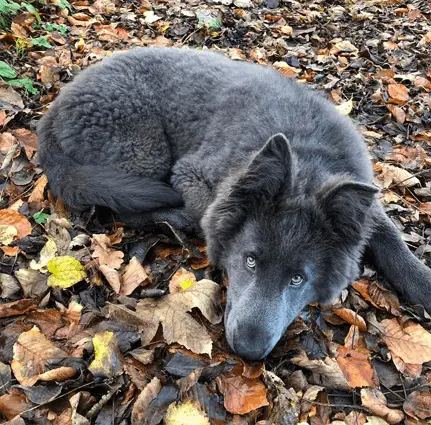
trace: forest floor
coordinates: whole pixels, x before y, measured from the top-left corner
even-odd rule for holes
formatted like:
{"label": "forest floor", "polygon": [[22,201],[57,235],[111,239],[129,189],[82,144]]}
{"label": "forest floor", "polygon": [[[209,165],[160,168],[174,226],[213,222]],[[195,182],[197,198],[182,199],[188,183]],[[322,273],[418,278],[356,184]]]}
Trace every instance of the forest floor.
{"label": "forest floor", "polygon": [[351,1],[281,1],[278,8],[270,9],[258,0],[217,0],[205,3],[194,0],[124,1],[0,0],[0,299],[0,423],[54,425],[161,424],[295,424],[427,424],[431,415],[431,317],[419,306],[409,306],[384,286],[384,280],[366,265],[360,278],[329,307],[310,306],[294,323],[264,363],[246,364],[229,350],[223,335],[222,312],[224,300],[223,275],[209,267],[203,241],[188,238],[166,224],[152,234],[101,225],[97,211],[74,215],[50,195],[46,178],[38,166],[35,126],[64,85],[80,71],[115,51],[140,46],[173,46],[212,49],[235,59],[260,63],[327,93],[340,111],[355,120],[368,145],[382,202],[414,254],[431,265],[431,12],[429,1],[375,0]]}

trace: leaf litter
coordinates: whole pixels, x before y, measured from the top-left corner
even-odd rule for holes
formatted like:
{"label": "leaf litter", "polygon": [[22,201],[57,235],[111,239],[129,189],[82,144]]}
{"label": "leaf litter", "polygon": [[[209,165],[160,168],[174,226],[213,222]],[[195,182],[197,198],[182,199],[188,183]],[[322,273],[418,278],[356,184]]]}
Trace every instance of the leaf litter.
{"label": "leaf litter", "polygon": [[206,423],[217,424],[385,424],[389,423],[424,424],[431,416],[431,318],[418,306],[408,306],[383,284],[381,277],[365,265],[362,276],[329,309],[313,305],[294,323],[264,364],[248,365],[227,349],[221,321],[225,298],[225,278],[209,267],[202,240],[184,238],[166,228],[156,229],[152,235],[105,225],[100,211],[74,215],[50,195],[46,178],[38,166],[35,124],[61,89],[79,71],[116,51],[138,46],[187,46],[217,50],[234,59],[260,63],[326,92],[341,113],[355,120],[366,141],[374,163],[375,183],[381,188],[383,205],[415,253],[430,265],[431,166],[431,120],[430,5],[426,2],[411,2],[362,0],[357,2],[223,0],[211,2],[119,2],[115,0],[77,1],[58,0],[50,2],[0,2],[0,16],[3,20],[3,3],[14,7],[2,24],[0,35],[0,255],[0,422],[15,425],[38,424],[172,424]]}

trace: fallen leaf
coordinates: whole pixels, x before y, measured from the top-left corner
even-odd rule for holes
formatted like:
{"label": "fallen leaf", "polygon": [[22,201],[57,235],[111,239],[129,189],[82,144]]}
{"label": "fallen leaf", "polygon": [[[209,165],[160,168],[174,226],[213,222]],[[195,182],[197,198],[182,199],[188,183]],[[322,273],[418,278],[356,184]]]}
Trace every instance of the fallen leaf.
{"label": "fallen leaf", "polygon": [[122,277],[122,282],[121,286],[120,295],[130,295],[138,287],[147,285],[150,281],[149,276],[142,265],[136,257],[133,257],[129,263],[126,267],[125,272]]}
{"label": "fallen leaf", "polygon": [[40,204],[44,199],[44,191],[48,181],[47,182],[47,177],[44,175],[38,179],[35,184],[33,190],[30,195],[28,201],[30,203],[36,203]]}
{"label": "fallen leaf", "polygon": [[13,358],[11,365],[15,377],[21,385],[33,386],[38,380],[47,381],[63,381],[72,377],[76,374],[76,370],[70,367],[60,367],[52,370],[48,366],[49,362],[62,360],[67,357],[67,353],[57,347],[42,334],[35,325],[31,330],[22,333],[13,347]]}
{"label": "fallen leaf", "polygon": [[210,425],[209,419],[206,414],[201,411],[195,404],[190,401],[185,402],[180,404],[172,403],[168,408],[164,421],[165,425],[187,425],[191,424],[196,425]]}
{"label": "fallen leaf", "polygon": [[406,113],[399,107],[395,105],[389,104],[386,105],[386,106],[392,115],[399,124],[404,124],[404,123],[406,119]]}
{"label": "fallen leaf", "polygon": [[305,351],[302,350],[290,360],[294,364],[309,370],[320,376],[321,385],[330,388],[345,390],[349,390],[351,389],[335,358],[326,357],[322,360],[313,360],[309,359]]}
{"label": "fallen leaf", "polygon": [[395,424],[402,421],[404,419],[404,415],[402,411],[395,409],[391,409],[387,407],[387,402],[386,398],[380,390],[374,389],[363,388],[361,391],[361,401],[363,406],[371,411],[375,415],[382,418],[390,424]]}
{"label": "fallen leaf", "polygon": [[431,334],[425,330],[422,326],[412,321],[406,322],[402,328],[397,319],[393,318],[394,319],[386,319],[379,323],[384,330],[382,338],[391,352],[402,359],[405,363],[416,364],[420,365],[427,361],[431,361]]}
{"label": "fallen leaf", "polygon": [[217,377],[216,380],[219,390],[224,395],[224,406],[230,413],[243,415],[261,407],[269,404],[266,393],[266,386],[259,380],[244,377],[241,373],[237,374],[234,369],[232,372]]}
{"label": "fallen leaf", "polygon": [[351,99],[347,101],[340,104],[335,107],[338,111],[340,114],[345,116],[349,115],[353,108],[353,100]]}
{"label": "fallen leaf", "polygon": [[169,283],[169,292],[172,294],[186,290],[192,286],[196,283],[196,278],[194,273],[190,272],[183,268],[180,268],[172,277]]}
{"label": "fallen leaf", "polygon": [[[0,273],[0,290],[1,288],[0,298],[9,298],[16,294],[20,289],[20,285],[14,277],[4,273]],[[0,312],[1,310],[1,304],[0,306]]]}
{"label": "fallen leaf", "polygon": [[0,248],[4,253],[7,256],[15,257],[20,251],[19,247],[18,247],[0,246]]}
{"label": "fallen leaf", "polygon": [[[7,394],[0,396],[0,411],[8,420],[12,420],[21,413],[28,409],[32,405],[29,403],[27,403],[27,397],[23,394],[17,394]],[[24,421],[22,424],[25,425]],[[19,423],[16,424],[19,425]]]}
{"label": "fallen leaf", "polygon": [[103,234],[95,234],[93,236],[92,243],[93,257],[98,259],[100,265],[106,265],[113,269],[119,269],[123,261],[124,253],[120,251],[111,248],[111,242],[108,236]]}
{"label": "fallen leaf", "polygon": [[47,277],[43,274],[38,271],[31,269],[20,269],[15,272],[15,276],[19,282],[23,290],[25,297],[36,298],[41,296],[48,290],[47,281]]}
{"label": "fallen leaf", "polygon": [[31,225],[27,218],[21,214],[16,211],[9,209],[0,210],[0,225],[9,225],[15,227],[17,230],[17,235],[20,240],[31,233]]}
{"label": "fallen leaf", "polygon": [[345,308],[339,308],[331,310],[334,312],[332,313],[334,313],[345,321],[350,324],[358,327],[361,331],[365,331],[367,330],[367,326],[365,320],[358,314],[352,310]]}
{"label": "fallen leaf", "polygon": [[132,425],[139,425],[143,424],[146,417],[147,410],[152,400],[157,396],[160,391],[162,387],[160,380],[155,376],[145,387],[140,393],[137,398],[133,406],[131,418]]}
{"label": "fallen leaf", "polygon": [[48,271],[52,273],[48,278],[48,286],[55,288],[66,289],[81,281],[87,277],[86,271],[79,261],[70,256],[62,256],[50,259],[47,264]]}
{"label": "fallen leaf", "polygon": [[88,369],[95,377],[112,378],[122,371],[122,356],[118,346],[118,341],[116,336],[113,332],[105,331],[105,332],[96,334],[92,339],[94,348],[94,359],[88,367]]}
{"label": "fallen leaf", "polygon": [[393,292],[385,288],[375,281],[372,281],[369,287],[369,293],[370,297],[375,305],[382,309],[384,309],[394,315],[400,316],[402,314],[399,312],[400,304],[398,298]]}
{"label": "fallen leaf", "polygon": [[338,348],[337,362],[350,387],[354,388],[361,387],[370,387],[374,388],[378,386],[379,382],[377,376],[368,356],[368,355],[346,347],[342,346]]}
{"label": "fallen leaf", "polygon": [[388,93],[391,98],[391,102],[394,103],[398,104],[402,104],[406,103],[409,99],[409,95],[408,90],[404,85],[400,84],[389,84],[388,87]]}
{"label": "fallen leaf", "polygon": [[404,169],[392,165],[384,164],[382,166],[382,171],[378,178],[383,180],[383,186],[385,189],[389,188],[392,184],[402,187],[410,187],[415,186],[420,184],[420,180],[408,171]]}
{"label": "fallen leaf", "polygon": [[431,417],[431,391],[414,391],[409,394],[403,405],[404,412],[410,416],[416,419],[425,419]]}
{"label": "fallen leaf", "polygon": [[47,266],[50,260],[56,256],[57,252],[57,247],[55,242],[52,238],[48,238],[48,240],[42,249],[39,256],[40,257],[39,262],[32,260],[30,263],[30,267],[34,270],[38,270],[44,273],[48,272]]}
{"label": "fallen leaf", "polygon": [[0,304],[0,318],[10,317],[23,314],[30,310],[37,308],[32,300],[24,299],[20,299],[20,300],[8,303]]}
{"label": "fallen leaf", "polygon": [[2,224],[0,226],[0,243],[4,245],[9,245],[18,235],[18,230],[14,226]]}
{"label": "fallen leaf", "polygon": [[141,316],[153,318],[162,324],[164,337],[168,344],[175,342],[182,344],[187,348],[196,353],[206,353],[211,356],[212,341],[204,327],[196,322],[188,313],[194,308],[198,308],[208,321],[214,324],[220,323],[222,316],[219,310],[220,296],[220,288],[218,284],[208,280],[202,280],[183,292],[168,295],[158,299],[144,299],[139,302],[136,308],[136,313]]}

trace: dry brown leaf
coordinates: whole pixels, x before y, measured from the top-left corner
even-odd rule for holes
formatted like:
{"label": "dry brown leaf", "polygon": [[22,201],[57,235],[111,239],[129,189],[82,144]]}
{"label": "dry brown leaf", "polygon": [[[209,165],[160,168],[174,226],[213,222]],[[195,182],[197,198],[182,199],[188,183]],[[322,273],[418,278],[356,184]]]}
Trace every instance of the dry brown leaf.
{"label": "dry brown leaf", "polygon": [[391,352],[402,359],[405,363],[416,364],[420,365],[427,361],[431,361],[431,334],[425,330],[422,326],[412,321],[406,322],[403,328],[395,317],[394,319],[385,319],[380,324],[384,330],[382,338]]}
{"label": "dry brown leaf", "polygon": [[91,249],[92,247],[93,252],[92,256],[98,259],[100,265],[105,265],[113,269],[119,269],[123,261],[124,253],[120,251],[111,248],[111,242],[108,236],[104,234],[93,234],[92,244]]}
{"label": "dry brown leaf", "polygon": [[120,293],[120,295],[130,295],[138,287],[147,285],[150,281],[149,276],[142,265],[136,257],[133,257],[129,263],[126,267],[125,272],[122,277],[122,283]]}
{"label": "dry brown leaf", "polygon": [[244,377],[241,373],[237,374],[233,371],[227,374],[217,377],[216,380],[219,390],[224,395],[224,405],[226,410],[234,414],[238,414],[242,415],[269,404],[266,393],[266,386],[259,380]]}
{"label": "dry brown leaf", "polygon": [[219,306],[220,304],[220,288],[218,284],[208,280],[201,280],[183,292],[168,295],[158,299],[144,299],[139,302],[136,309],[136,313],[140,316],[154,319],[162,324],[164,337],[168,344],[176,342],[181,344],[195,353],[206,353],[211,356],[212,341],[205,328],[194,320],[188,313],[194,308],[198,308],[208,321],[214,324],[220,323],[222,317]]}
{"label": "dry brown leaf", "polygon": [[335,359],[328,357],[322,360],[310,360],[304,350],[302,351],[290,360],[292,363],[309,370],[320,376],[321,385],[330,388],[345,390],[349,390],[351,389],[344,375]]}
{"label": "dry brown leaf", "polygon": [[395,424],[403,420],[404,416],[403,412],[399,410],[395,409],[391,409],[387,407],[387,402],[386,398],[380,390],[365,388],[361,390],[361,397],[362,405],[369,410],[375,415],[382,418],[390,424]]}
{"label": "dry brown leaf", "polygon": [[403,406],[404,411],[410,416],[416,419],[425,419],[431,417],[431,391],[415,391],[410,393],[404,403]]}
{"label": "dry brown leaf", "polygon": [[399,107],[395,105],[391,104],[386,104],[387,108],[395,119],[399,124],[404,124],[404,123],[406,119],[406,113]]}
{"label": "dry brown leaf", "polygon": [[18,232],[18,237],[19,239],[23,238],[31,233],[31,225],[27,218],[21,214],[16,211],[9,209],[0,210],[0,225],[10,225],[16,228]]}
{"label": "dry brown leaf", "polygon": [[13,347],[13,358],[11,365],[15,377],[21,385],[33,386],[38,380],[47,381],[63,381],[70,378],[76,374],[75,369],[68,367],[62,367],[50,370],[48,367],[48,361],[61,360],[67,357],[67,353],[58,348],[41,333],[37,327],[33,327],[31,330],[22,333]]}
{"label": "dry brown leaf", "polygon": [[365,331],[367,330],[367,326],[365,320],[358,314],[352,310],[345,308],[339,308],[331,310],[334,312],[332,313],[334,313],[345,321],[350,324],[358,327],[361,331]]}
{"label": "dry brown leaf", "polygon": [[0,412],[9,420],[11,420],[24,411],[28,409],[31,405],[27,401],[27,397],[23,394],[18,394],[12,393],[14,394],[5,394],[0,397]]}
{"label": "dry brown leaf", "polygon": [[338,350],[337,361],[348,383],[352,388],[361,387],[370,387],[374,388],[378,386],[379,382],[377,376],[368,356],[368,355],[346,347],[341,346]]}
{"label": "dry brown leaf", "polygon": [[38,148],[37,139],[35,132],[29,130],[24,128],[19,128],[21,129],[16,129],[12,131],[12,133],[23,147],[26,153],[27,159],[31,159]]}
{"label": "dry brown leaf", "polygon": [[112,288],[115,292],[117,294],[121,293],[120,292],[121,286],[121,277],[119,272],[113,268],[112,268],[105,264],[101,264],[99,268]]}
{"label": "dry brown leaf", "polygon": [[398,104],[402,104],[406,103],[409,99],[409,95],[407,87],[402,84],[389,84],[388,87],[388,93],[391,98],[391,102],[394,103]]}
{"label": "dry brown leaf", "polygon": [[28,202],[41,203],[44,199],[44,191],[48,181],[46,176],[42,175],[36,182],[32,192],[31,193]]}
{"label": "dry brown leaf", "polygon": [[132,425],[140,425],[144,423],[144,419],[146,418],[147,410],[152,400],[156,398],[162,387],[160,380],[155,376],[145,387],[141,392],[137,398],[133,406],[131,419]]}
{"label": "dry brown leaf", "polygon": [[0,318],[10,317],[23,314],[26,312],[36,308],[35,304],[32,300],[26,299],[22,299],[17,301],[1,304],[0,305]]}
{"label": "dry brown leaf", "polygon": [[366,345],[365,339],[357,326],[351,325],[348,333],[345,338],[344,345],[349,348],[357,351],[364,354],[369,354],[370,352]]}
{"label": "dry brown leaf", "polygon": [[183,268],[180,268],[172,277],[169,283],[169,293],[172,294],[183,291],[187,289],[196,283],[196,278],[194,274],[190,272]]}
{"label": "dry brown leaf", "polygon": [[397,296],[391,291],[385,288],[375,281],[372,281],[369,287],[369,293],[370,297],[373,301],[373,304],[377,305],[379,308],[384,309],[389,312],[396,316],[400,316],[401,314],[399,310],[400,304]]}
{"label": "dry brown leaf", "polygon": [[385,189],[389,188],[393,184],[400,187],[411,187],[420,184],[420,180],[408,171],[404,169],[391,165],[383,164],[381,174],[377,177],[383,181],[383,188]]}
{"label": "dry brown leaf", "polygon": [[399,357],[392,353],[392,360],[397,370],[403,374],[403,375],[408,376],[412,378],[416,378],[420,376],[422,372],[422,365],[420,364],[416,364],[406,363]]}

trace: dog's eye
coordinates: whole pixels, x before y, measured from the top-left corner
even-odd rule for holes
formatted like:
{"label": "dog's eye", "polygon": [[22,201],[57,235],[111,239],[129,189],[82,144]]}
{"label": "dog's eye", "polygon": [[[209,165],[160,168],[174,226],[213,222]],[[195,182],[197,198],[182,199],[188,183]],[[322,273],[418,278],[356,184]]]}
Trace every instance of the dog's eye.
{"label": "dog's eye", "polygon": [[256,261],[254,257],[249,255],[249,256],[246,257],[246,264],[248,268],[254,269],[256,265]]}
{"label": "dog's eye", "polygon": [[299,274],[295,274],[292,278],[290,283],[294,286],[298,286],[302,284],[304,282],[304,278]]}

